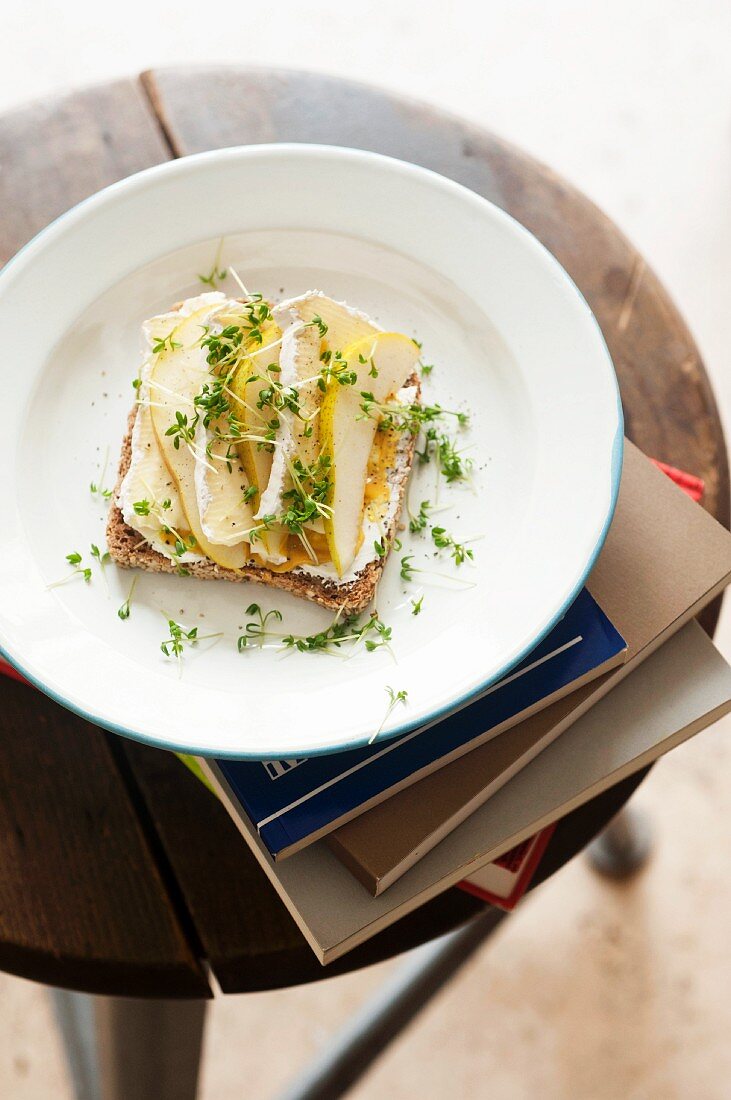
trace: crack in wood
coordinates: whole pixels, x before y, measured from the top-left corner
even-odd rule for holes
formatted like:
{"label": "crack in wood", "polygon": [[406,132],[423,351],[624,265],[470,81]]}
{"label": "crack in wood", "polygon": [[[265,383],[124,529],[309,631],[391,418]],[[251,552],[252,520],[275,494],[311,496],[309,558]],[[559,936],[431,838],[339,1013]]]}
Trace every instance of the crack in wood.
{"label": "crack in wood", "polygon": [[166,890],[173,914],[189,944],[191,951],[200,963],[204,975],[207,969],[206,953],[200,936],[162,839],[159,834],[146,800],[125,752],[120,736],[109,732],[105,736],[113,760],[137,817],[140,830]]}
{"label": "crack in wood", "polygon": [[617,322],[617,328],[620,333],[624,333],[629,325],[634,308],[640,284],[646,268],[645,260],[641,256],[636,255],[633,263],[628,286],[619,314]]}
{"label": "crack in wood", "polygon": [[156,84],[154,72],[148,70],[141,73],[139,77],[140,88],[151,109],[152,115],[157,125],[159,131],[173,159],[177,159],[183,155],[176,142],[172,127],[167,119],[160,95]]}

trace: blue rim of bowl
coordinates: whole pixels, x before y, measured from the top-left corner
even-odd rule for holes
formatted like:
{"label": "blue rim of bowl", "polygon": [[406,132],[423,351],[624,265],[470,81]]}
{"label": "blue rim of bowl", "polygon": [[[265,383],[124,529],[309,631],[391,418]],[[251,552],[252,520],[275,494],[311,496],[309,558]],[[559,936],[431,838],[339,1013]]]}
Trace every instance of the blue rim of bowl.
{"label": "blue rim of bowl", "polygon": [[243,152],[286,155],[297,152],[324,153],[367,163],[382,162],[412,174],[430,177],[440,185],[488,206],[498,218],[506,220],[549,261],[573,289],[589,316],[606,356],[616,396],[617,426],[612,446],[610,499],[604,524],[581,572],[570,593],[551,618],[522,649],[480,684],[424,716],[384,730],[373,743],[367,734],[338,746],[293,747],[258,753],[227,749],[197,749],[133,730],[90,712],[69,700],[25,669],[21,662],[0,645],[0,656],[29,683],[61,706],[98,727],[146,745],[188,755],[237,760],[258,760],[297,755],[306,750],[308,756],[326,755],[381,745],[422,726],[430,726],[475,701],[529,655],[563,618],[579,594],[594,566],[605,541],[616,509],[623,465],[624,447],[624,418],[616,371],[601,328],[584,295],[557,259],[531,232],[509,213],[471,189],[430,169],[375,152],[315,143],[264,143],[236,146],[199,153],[158,164],[111,184],[76,204],[49,223],[16,252],[0,270],[0,288],[4,276],[19,260],[37,247],[64,222],[75,218],[87,207],[107,199],[118,191],[137,186],[156,176],[182,170],[202,161],[233,158]]}

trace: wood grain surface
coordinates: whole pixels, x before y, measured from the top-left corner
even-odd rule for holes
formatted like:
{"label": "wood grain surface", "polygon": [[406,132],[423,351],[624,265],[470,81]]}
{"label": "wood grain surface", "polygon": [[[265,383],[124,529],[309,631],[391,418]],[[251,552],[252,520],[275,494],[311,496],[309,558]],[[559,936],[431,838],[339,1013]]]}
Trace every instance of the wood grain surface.
{"label": "wood grain surface", "polygon": [[111,987],[132,995],[208,996],[208,984],[153,851],[149,845],[139,815],[111,753],[107,735],[40,695],[34,688],[3,678],[0,770],[0,968],[48,983],[94,992],[109,992]]}
{"label": "wood grain surface", "polygon": [[[221,987],[229,992],[281,987],[319,979],[388,957],[452,928],[477,911],[480,903],[456,890],[449,891],[325,971],[319,966],[219,804],[168,754],[103,734],[28,687],[3,681],[0,739],[0,967],[38,980],[107,993],[156,996],[206,996],[210,991],[198,959],[207,958]],[[644,451],[705,478],[705,506],[728,526],[729,484],[724,439],[710,387],[688,329],[651,271],[623,236],[590,202],[544,167],[495,137],[440,112],[357,84],[309,74],[225,69],[166,70],[40,103],[0,118],[0,259],[4,261],[59,213],[111,181],[172,156],[236,144],[275,141],[318,141],[369,148],[433,168],[490,198],[528,226],[566,266],[596,313],[617,367],[629,435]],[[542,877],[564,864],[614,815],[640,780],[637,776],[560,822],[541,869]],[[718,610],[705,618],[710,630]]]}

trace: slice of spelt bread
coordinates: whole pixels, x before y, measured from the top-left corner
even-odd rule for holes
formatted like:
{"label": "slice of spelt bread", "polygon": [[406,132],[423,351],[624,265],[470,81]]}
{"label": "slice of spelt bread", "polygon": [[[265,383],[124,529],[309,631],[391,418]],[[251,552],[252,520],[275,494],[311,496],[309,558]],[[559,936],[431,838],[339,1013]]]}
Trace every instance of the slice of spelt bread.
{"label": "slice of spelt bread", "polygon": [[[397,530],[414,457],[415,437],[404,431],[397,451],[395,465],[387,471],[391,494],[387,520],[384,531],[386,554],[368,562],[353,578],[343,582],[310,574],[299,567],[283,574],[253,563],[238,571],[227,569],[208,559],[185,563],[189,575],[202,579],[225,580],[234,582],[251,581],[283,590],[346,614],[356,614],[364,610],[373,599]],[[123,568],[138,568],[160,573],[176,573],[176,566],[172,561],[152,548],[136,530],[126,524],[116,501],[120,487],[131,461],[131,436],[136,412],[134,408],[129,417],[126,436],[123,441],[117,483],[108,519],[106,533],[109,553],[114,562]],[[415,400],[419,397],[419,378],[415,373],[405,385],[416,390]]]}

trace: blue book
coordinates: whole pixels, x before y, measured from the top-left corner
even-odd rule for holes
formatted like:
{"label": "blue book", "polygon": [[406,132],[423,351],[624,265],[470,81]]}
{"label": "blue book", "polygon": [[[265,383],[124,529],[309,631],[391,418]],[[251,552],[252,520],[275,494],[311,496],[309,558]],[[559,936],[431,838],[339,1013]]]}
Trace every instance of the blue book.
{"label": "blue book", "polygon": [[273,859],[284,858],[386,799],[392,794],[525,719],[598,676],[623,663],[626,656],[626,643],[585,588],[559,623],[533,651],[505,677],[489,688],[480,698],[438,722],[381,743],[342,752],[302,759],[257,761],[219,759],[207,761],[215,776],[225,784],[237,811],[247,815]]}

